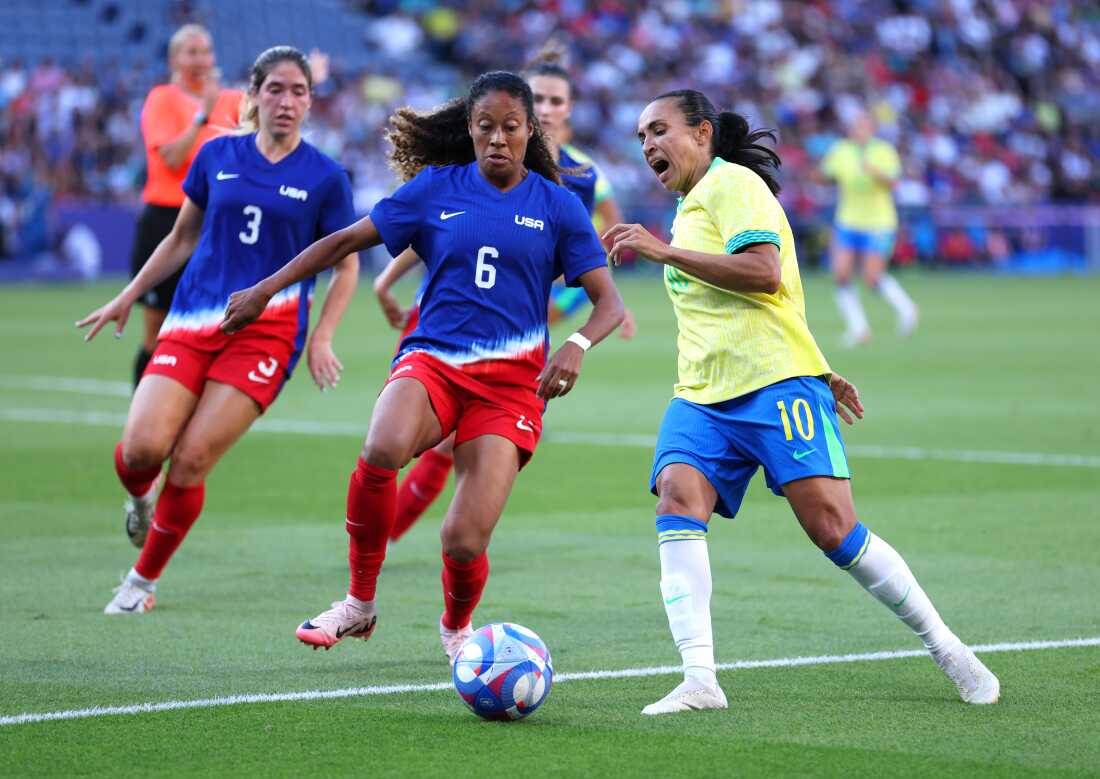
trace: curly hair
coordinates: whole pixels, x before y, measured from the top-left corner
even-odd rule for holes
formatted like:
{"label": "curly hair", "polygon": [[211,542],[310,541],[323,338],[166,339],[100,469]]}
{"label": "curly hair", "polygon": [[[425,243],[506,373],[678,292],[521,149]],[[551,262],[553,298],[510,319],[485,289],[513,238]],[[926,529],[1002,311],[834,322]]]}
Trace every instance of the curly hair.
{"label": "curly hair", "polygon": [[739,114],[729,111],[718,112],[708,98],[701,92],[689,89],[681,89],[660,94],[654,100],[669,98],[675,99],[689,126],[695,127],[706,121],[712,125],[711,150],[713,155],[749,168],[762,178],[774,195],[780,191],[780,186],[774,175],[781,164],[781,160],[774,150],[757,142],[764,138],[770,138],[774,144],[776,138],[773,131],[760,129],[751,132],[747,120]]}
{"label": "curly hair", "polygon": [[526,168],[557,184],[561,184],[560,171],[535,115],[531,89],[521,77],[507,71],[492,71],[481,75],[472,84],[465,98],[455,98],[428,112],[419,112],[407,106],[399,109],[390,118],[386,138],[391,146],[388,156],[390,165],[405,182],[412,179],[426,166],[460,165],[475,161],[474,147],[468,128],[471,112],[478,101],[491,92],[503,92],[522,101],[529,121],[535,130],[528,142],[523,162]]}

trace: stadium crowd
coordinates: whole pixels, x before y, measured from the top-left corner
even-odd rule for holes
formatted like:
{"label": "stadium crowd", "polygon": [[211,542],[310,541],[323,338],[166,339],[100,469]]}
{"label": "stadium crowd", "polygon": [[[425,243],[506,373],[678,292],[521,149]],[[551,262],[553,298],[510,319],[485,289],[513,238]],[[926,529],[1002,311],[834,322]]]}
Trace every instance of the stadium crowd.
{"label": "stadium crowd", "polygon": [[[357,0],[363,14],[364,44],[378,52],[370,72],[353,72],[334,54],[330,78],[321,85],[307,132],[311,141],[343,162],[353,174],[357,208],[364,209],[397,183],[385,164],[382,128],[395,105],[427,107],[458,93],[474,74],[493,68],[519,68],[548,37],[557,36],[568,45],[579,98],[573,113],[574,140],[597,157],[630,217],[658,223],[669,207],[640,162],[633,123],[650,96],[689,83],[762,125],[778,130],[784,203],[793,221],[824,224],[834,191],[816,172],[819,160],[861,104],[871,109],[882,135],[898,147],[905,168],[895,193],[901,208],[942,204],[1100,202],[1100,14],[1093,5],[1062,0],[851,0],[796,2],[761,0],[642,2],[551,0],[458,3],[423,0]],[[45,216],[50,199],[85,198],[113,202],[137,202],[144,165],[138,121],[142,99],[151,84],[165,77],[165,65],[124,67],[47,61],[0,63],[0,255],[24,254],[47,245]],[[229,73],[225,81],[236,84],[244,74]]]}

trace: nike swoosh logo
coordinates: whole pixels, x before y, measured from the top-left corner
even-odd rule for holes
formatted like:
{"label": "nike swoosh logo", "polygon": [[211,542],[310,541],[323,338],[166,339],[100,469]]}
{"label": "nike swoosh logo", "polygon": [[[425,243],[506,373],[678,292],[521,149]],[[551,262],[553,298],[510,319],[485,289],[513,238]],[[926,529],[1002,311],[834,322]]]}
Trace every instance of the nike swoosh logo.
{"label": "nike swoosh logo", "polygon": [[440,218],[443,222],[453,217],[466,213],[465,211],[449,212],[441,211]]}
{"label": "nike swoosh logo", "polygon": [[530,432],[534,432],[532,427],[526,423],[526,417],[522,414],[519,419],[516,423],[516,427],[519,429]]}
{"label": "nike swoosh logo", "polygon": [[797,461],[801,461],[803,459],[816,451],[816,449],[812,449],[804,451],[799,452],[797,451],[792,453],[793,458]]}
{"label": "nike swoosh logo", "polygon": [[124,611],[129,612],[133,612],[144,602],[144,598],[137,600],[133,605],[128,607],[124,606],[120,606],[119,608]]}
{"label": "nike swoosh logo", "polygon": [[373,625],[377,618],[378,617],[373,617],[370,621],[358,626],[350,626],[346,629],[337,628],[336,633],[336,638],[339,639],[351,632],[365,632]]}
{"label": "nike swoosh logo", "polygon": [[270,380],[257,375],[255,371],[250,371],[248,375],[248,379],[255,382],[265,384],[269,384]]}
{"label": "nike swoosh logo", "polygon": [[896,610],[906,601],[909,596],[911,592],[911,584],[905,594],[897,603],[892,604],[892,608]]}
{"label": "nike swoosh logo", "polygon": [[405,365],[407,366],[402,366],[393,371],[391,378],[404,371],[408,370],[412,370],[414,366],[410,365]]}
{"label": "nike swoosh logo", "polygon": [[670,605],[686,598],[690,595],[686,593],[670,598],[663,599],[666,605]]}
{"label": "nike swoosh logo", "polygon": [[221,181],[238,178],[241,174],[227,173],[220,170],[216,175],[216,179]]}

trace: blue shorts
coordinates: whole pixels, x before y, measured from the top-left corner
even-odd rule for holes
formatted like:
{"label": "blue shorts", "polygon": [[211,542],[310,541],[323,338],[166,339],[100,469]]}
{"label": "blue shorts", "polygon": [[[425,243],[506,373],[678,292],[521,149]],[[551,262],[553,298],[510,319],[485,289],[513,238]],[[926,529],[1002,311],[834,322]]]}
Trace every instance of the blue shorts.
{"label": "blue shorts", "polygon": [[564,319],[570,317],[590,301],[583,287],[570,287],[562,283],[555,282],[552,286],[550,300]]}
{"label": "blue shorts", "polygon": [[844,227],[837,224],[834,228],[834,239],[837,246],[850,249],[857,253],[875,253],[889,259],[893,253],[896,231],[862,231]]}
{"label": "blue shorts", "polygon": [[718,497],[715,511],[725,517],[735,517],[749,482],[760,465],[764,468],[767,486],[777,495],[783,496],[782,485],[795,480],[818,476],[850,478],[844,445],[840,437],[834,399],[826,382],[818,377],[799,377],[782,381],[737,398],[711,405],[697,404],[678,398],[672,400],[663,419],[658,438],[649,488],[655,495],[657,477],[667,465],[684,462],[700,471],[716,490]]}

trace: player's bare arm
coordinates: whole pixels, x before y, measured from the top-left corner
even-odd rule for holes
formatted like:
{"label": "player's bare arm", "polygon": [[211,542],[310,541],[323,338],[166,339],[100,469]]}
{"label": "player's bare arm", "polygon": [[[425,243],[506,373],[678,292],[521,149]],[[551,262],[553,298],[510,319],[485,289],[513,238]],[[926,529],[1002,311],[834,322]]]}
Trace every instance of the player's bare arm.
{"label": "player's bare arm", "polygon": [[333,334],[354,294],[358,279],[359,261],[357,252],[348,255],[335,265],[318,322],[310,337],[307,353],[307,362],[313,380],[322,391],[336,387],[344,367],[334,353],[332,346]]}
{"label": "player's bare arm", "polygon": [[604,233],[604,239],[613,243],[609,257],[617,265],[624,251],[631,250],[650,261],[675,267],[707,283],[734,292],[760,292],[772,294],[777,291],[781,280],[781,269],[778,249],[774,244],[766,243],[754,244],[735,254],[712,254],[671,247],[639,224],[617,224]]}
{"label": "player's bare arm", "polygon": [[411,247],[406,249],[398,255],[376,276],[373,287],[380,306],[389,324],[395,329],[402,329],[408,321],[410,309],[403,308],[391,292],[391,287],[402,278],[422,260]]}
{"label": "player's bare arm", "polygon": [[132,306],[146,292],[168,277],[182,266],[192,254],[199,240],[204,213],[190,198],[186,198],[170,233],[161,242],[141,270],[121,292],[108,303],[77,322],[76,327],[81,328],[92,325],[84,340],[89,341],[110,321],[116,321],[115,337],[121,337]]}
{"label": "player's bare arm", "polygon": [[278,271],[249,288],[235,292],[230,297],[220,329],[227,334],[235,333],[259,317],[272,297],[281,290],[331,267],[349,254],[381,244],[381,236],[369,217],[364,218],[313,243]]}
{"label": "player's bare arm", "polygon": [[[622,323],[624,316],[624,304],[607,268],[597,268],[582,275],[579,280],[593,304],[593,308],[588,320],[577,332],[592,345],[599,343],[617,328]],[[573,341],[566,341],[553,355],[539,376],[538,396],[548,399],[562,396],[568,393],[575,385],[586,350]]]}

